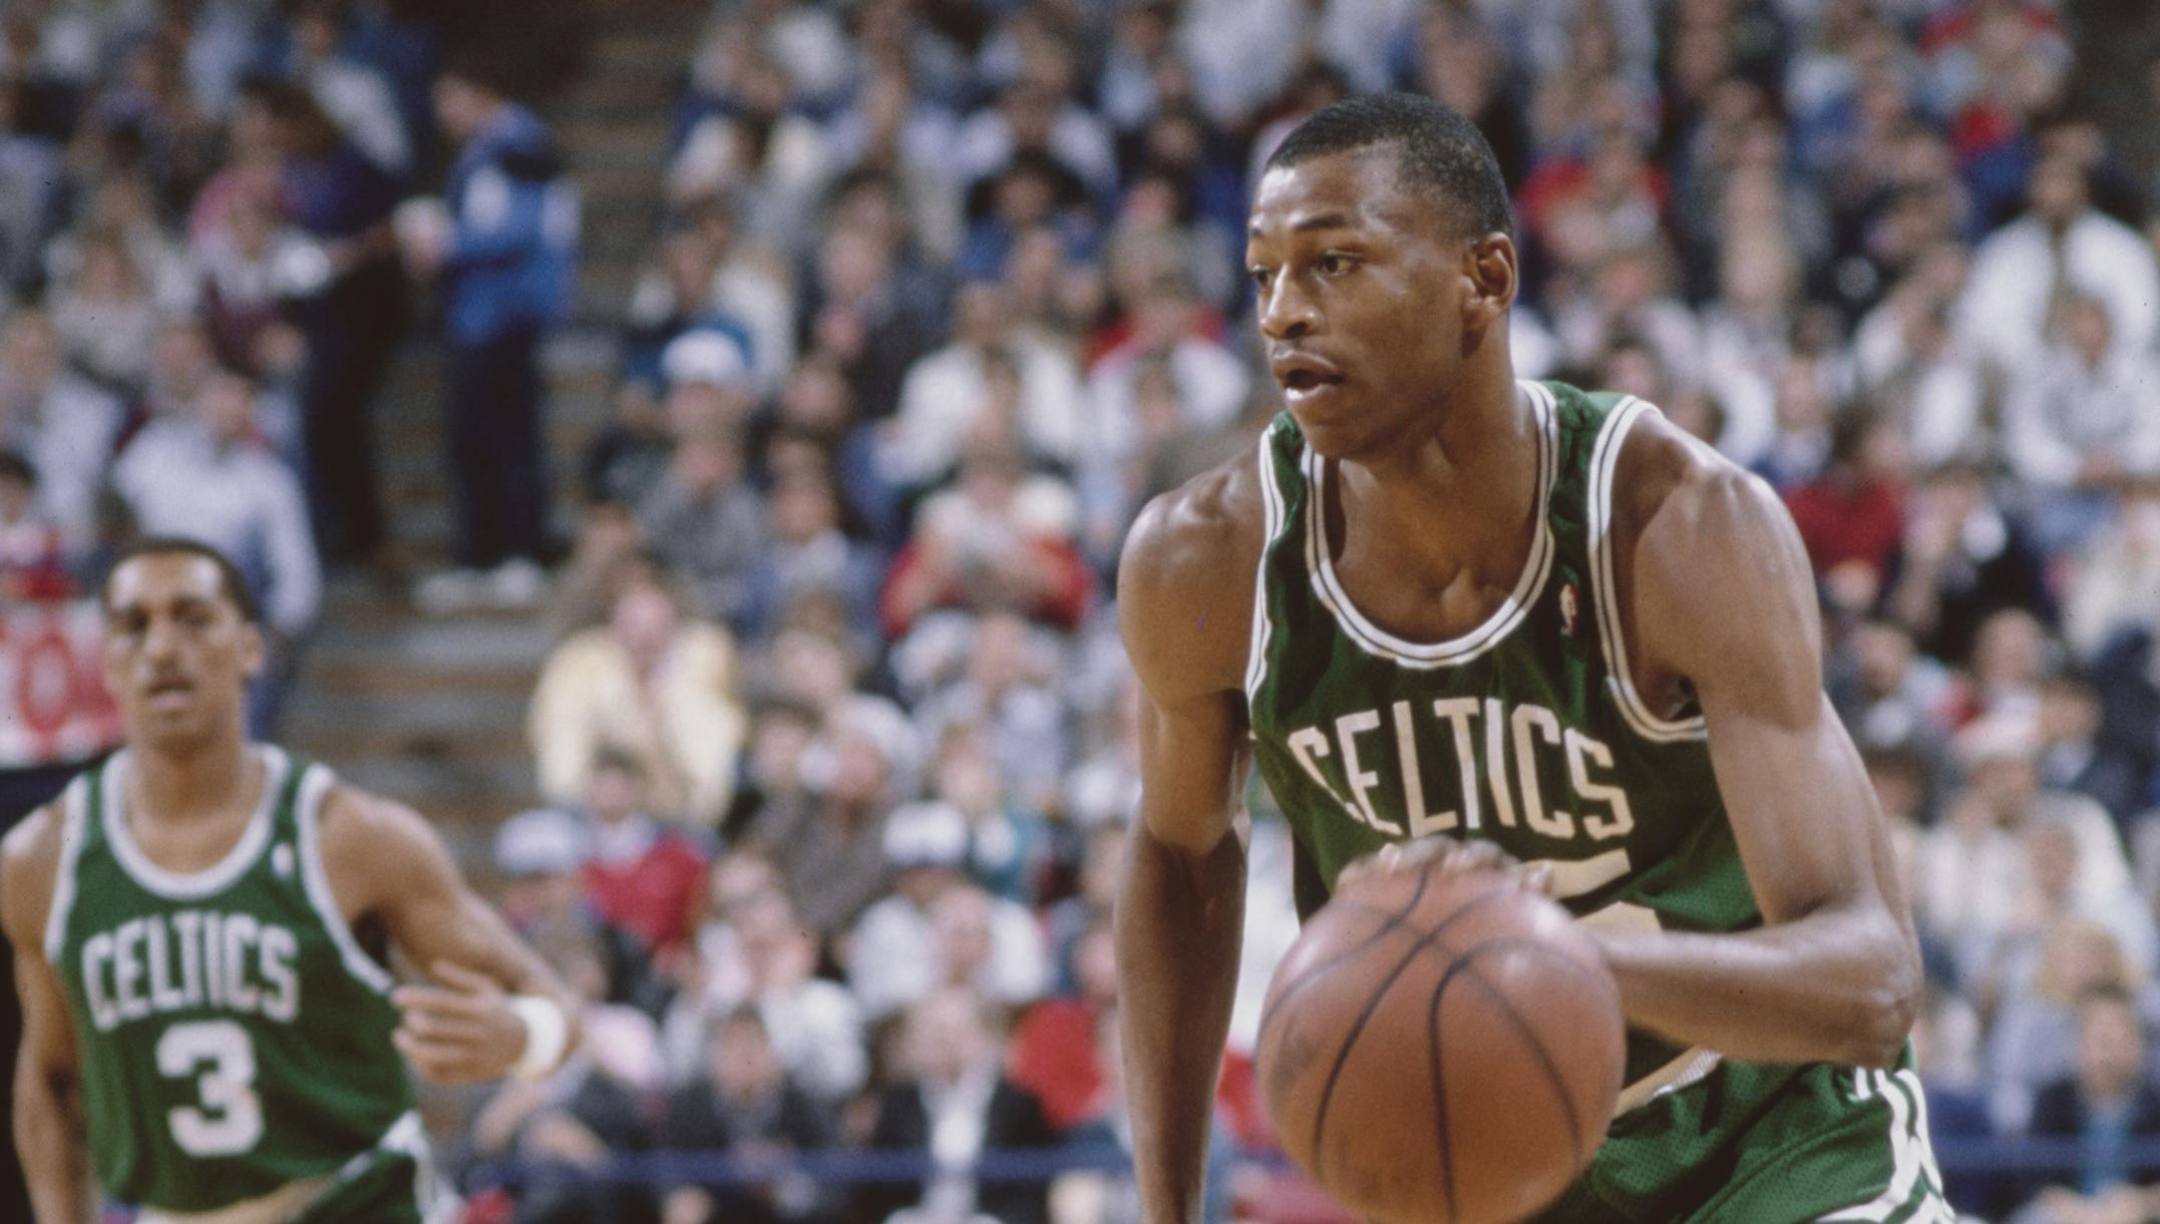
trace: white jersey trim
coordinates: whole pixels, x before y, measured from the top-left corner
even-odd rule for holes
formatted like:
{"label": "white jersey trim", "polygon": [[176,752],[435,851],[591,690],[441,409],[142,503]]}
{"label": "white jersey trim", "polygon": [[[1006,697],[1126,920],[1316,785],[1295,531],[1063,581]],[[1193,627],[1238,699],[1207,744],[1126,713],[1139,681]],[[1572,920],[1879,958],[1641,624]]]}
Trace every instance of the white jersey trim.
{"label": "white jersey trim", "polygon": [[1924,1219],[1941,1208],[1942,1186],[1927,1128],[1925,1094],[1917,1075],[1908,1068],[1890,1072],[1855,1069],[1854,1100],[1863,1101],[1880,1096],[1889,1108],[1893,1168],[1890,1182],[1881,1194],[1866,1202],[1820,1217],[1824,1221],[1885,1221],[1910,1203],[1918,1190],[1924,1196],[1913,1219]]}
{"label": "white jersey trim", "polygon": [[1274,471],[1272,442],[1273,430],[1267,430],[1262,433],[1258,449],[1258,474],[1263,495],[1265,534],[1256,567],[1252,634],[1245,680],[1248,709],[1256,700],[1266,677],[1267,652],[1271,635],[1271,623],[1268,614],[1267,587],[1269,554],[1277,538],[1282,532],[1285,515],[1284,503]]}
{"label": "white jersey trim", "polygon": [[270,745],[255,746],[264,766],[262,793],[248,825],[222,860],[200,871],[189,873],[171,871],[153,862],[134,841],[127,821],[125,779],[131,753],[122,750],[104,765],[102,825],[122,869],[142,888],[166,900],[201,900],[229,888],[261,857],[271,837],[273,808],[285,782],[290,763],[284,751]]}
{"label": "white jersey trim", "polygon": [[1701,715],[1679,721],[1663,718],[1650,709],[1632,680],[1623,634],[1611,537],[1611,501],[1616,469],[1627,435],[1641,416],[1658,411],[1646,402],[1631,396],[1619,401],[1603,425],[1593,447],[1587,494],[1587,528],[1593,601],[1608,663],[1609,687],[1628,727],[1640,738],[1660,744],[1706,739],[1706,725]]}
{"label": "white jersey trim", "polygon": [[47,961],[57,967],[64,952],[66,929],[71,914],[76,892],[76,875],[88,827],[88,776],[80,775],[64,792],[61,811],[61,852],[44,933],[44,948]]}
{"label": "white jersey trim", "polygon": [[329,768],[318,764],[308,766],[295,807],[295,823],[298,831],[300,870],[303,889],[319,920],[330,935],[349,974],[379,994],[387,994],[395,983],[390,973],[359,946],[329,884],[320,851],[319,816],[322,803],[336,782]]}
{"label": "white jersey trim", "polygon": [[1485,622],[1463,635],[1443,642],[1421,643],[1405,640],[1374,625],[1352,603],[1334,571],[1324,540],[1325,463],[1308,446],[1302,466],[1309,487],[1305,512],[1306,556],[1314,593],[1349,638],[1368,654],[1391,659],[1404,666],[1423,670],[1469,663],[1505,640],[1527,616],[1547,581],[1556,551],[1549,519],[1550,497],[1555,481],[1559,449],[1557,405],[1549,388],[1528,380],[1517,384],[1529,396],[1540,425],[1536,528],[1529,556],[1513,591]]}

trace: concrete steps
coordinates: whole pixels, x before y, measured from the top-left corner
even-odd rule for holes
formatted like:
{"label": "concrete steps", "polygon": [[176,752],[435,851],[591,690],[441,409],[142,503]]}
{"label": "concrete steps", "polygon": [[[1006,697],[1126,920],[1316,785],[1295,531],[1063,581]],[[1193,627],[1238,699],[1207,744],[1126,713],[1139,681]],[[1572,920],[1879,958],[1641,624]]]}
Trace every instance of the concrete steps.
{"label": "concrete steps", "polygon": [[[333,580],[281,732],[285,743],[332,765],[354,783],[410,804],[430,815],[473,869],[484,865],[486,838],[495,822],[534,802],[534,778],[524,727],[527,700],[551,639],[535,614],[480,613],[441,620],[422,617],[396,582],[342,575]],[[570,24],[588,37],[575,75],[558,83],[536,106],[552,126],[584,205],[585,230],[574,323],[551,340],[542,357],[548,378],[547,440],[558,505],[569,504],[579,452],[611,412],[617,331],[640,261],[650,252],[665,211],[661,191],[673,107],[708,9],[694,0],[565,0],[581,9]],[[377,405],[379,456],[399,562],[416,578],[441,567],[449,554],[451,514],[442,425],[442,352],[438,324],[429,318],[403,348]],[[548,31],[510,28],[505,39],[549,37]]]}

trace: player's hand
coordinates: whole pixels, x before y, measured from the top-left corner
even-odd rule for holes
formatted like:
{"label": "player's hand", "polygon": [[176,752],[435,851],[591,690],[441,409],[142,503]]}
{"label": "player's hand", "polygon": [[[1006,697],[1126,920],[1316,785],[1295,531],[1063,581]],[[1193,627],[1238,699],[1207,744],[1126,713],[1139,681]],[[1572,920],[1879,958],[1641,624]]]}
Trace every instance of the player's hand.
{"label": "player's hand", "polygon": [[402,1015],[392,1041],[422,1078],[438,1084],[455,1085],[500,1079],[515,1066],[528,1038],[525,1023],[510,1006],[508,992],[492,978],[448,961],[437,961],[431,968],[438,985],[401,984],[390,996]]}
{"label": "player's hand", "polygon": [[1416,874],[1431,870],[1446,872],[1491,872],[1501,875],[1534,892],[1550,896],[1552,884],[1551,867],[1547,863],[1524,864],[1508,855],[1495,844],[1485,841],[1464,841],[1443,837],[1425,837],[1411,842],[1391,843],[1347,865],[1337,878],[1337,890],[1354,885],[1361,880],[1399,874]]}

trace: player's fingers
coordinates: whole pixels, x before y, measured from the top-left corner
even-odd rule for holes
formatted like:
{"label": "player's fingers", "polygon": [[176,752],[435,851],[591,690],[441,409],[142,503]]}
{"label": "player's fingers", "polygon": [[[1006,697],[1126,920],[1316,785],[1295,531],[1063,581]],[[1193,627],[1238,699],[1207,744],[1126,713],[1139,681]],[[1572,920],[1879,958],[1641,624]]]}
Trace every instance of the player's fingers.
{"label": "player's fingers", "polygon": [[401,1027],[392,1034],[393,1043],[422,1078],[438,1084],[457,1084],[479,1078],[471,1052],[463,1044],[427,1039]]}
{"label": "player's fingers", "polygon": [[467,995],[490,995],[501,992],[501,986],[492,977],[450,960],[437,960],[431,967],[431,973],[439,981]]}
{"label": "player's fingers", "polygon": [[412,1011],[418,1010],[440,1015],[479,1018],[492,1010],[492,1000],[457,991],[426,985],[408,984],[400,986],[393,991],[392,1002],[402,1010]]}
{"label": "player's fingers", "polygon": [[438,1010],[425,1007],[400,1008],[400,1024],[417,1034],[434,1039],[465,1040],[484,1038],[487,1031],[479,1018],[452,1011]]}

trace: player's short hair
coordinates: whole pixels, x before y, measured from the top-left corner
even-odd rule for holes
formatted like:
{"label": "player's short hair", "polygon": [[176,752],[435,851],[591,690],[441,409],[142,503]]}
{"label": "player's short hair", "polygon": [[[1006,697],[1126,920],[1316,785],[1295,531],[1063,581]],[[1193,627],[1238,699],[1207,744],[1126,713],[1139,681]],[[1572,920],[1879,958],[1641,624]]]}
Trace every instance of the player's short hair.
{"label": "player's short hair", "polygon": [[1293,166],[1313,158],[1383,146],[1394,154],[1402,186],[1410,193],[1446,210],[1453,221],[1469,234],[1515,233],[1505,180],[1496,157],[1482,133],[1466,116],[1431,98],[1405,91],[1351,97],[1322,108],[1298,124],[1267,158],[1266,169]]}
{"label": "player's short hair", "polygon": [[208,560],[218,571],[220,593],[230,602],[243,621],[259,627],[262,622],[258,603],[244,576],[235,564],[220,551],[197,540],[170,536],[154,536],[137,541],[120,552],[106,571],[98,594],[104,611],[111,612],[110,598],[112,578],[122,567],[138,558],[156,556],[190,556]]}

